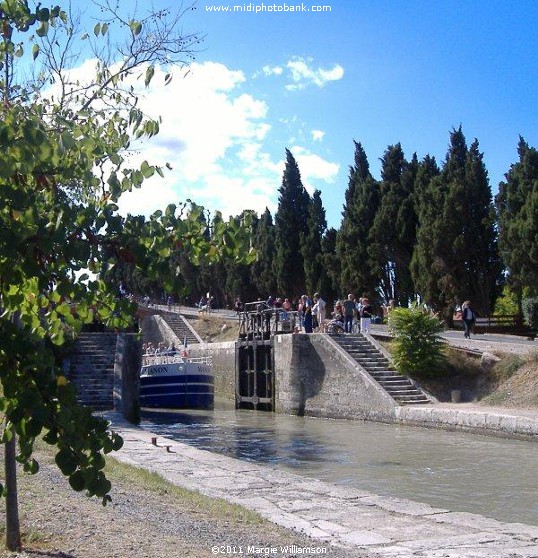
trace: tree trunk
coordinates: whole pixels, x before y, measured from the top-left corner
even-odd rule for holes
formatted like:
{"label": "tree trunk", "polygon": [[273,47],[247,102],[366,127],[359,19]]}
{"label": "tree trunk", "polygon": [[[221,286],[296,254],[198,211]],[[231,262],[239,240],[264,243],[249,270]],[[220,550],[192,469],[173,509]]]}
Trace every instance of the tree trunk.
{"label": "tree trunk", "polygon": [[21,547],[21,541],[19,517],[17,487],[16,443],[16,437],[14,434],[10,441],[4,443],[5,451],[5,477],[6,499],[6,548],[11,551],[20,551]]}

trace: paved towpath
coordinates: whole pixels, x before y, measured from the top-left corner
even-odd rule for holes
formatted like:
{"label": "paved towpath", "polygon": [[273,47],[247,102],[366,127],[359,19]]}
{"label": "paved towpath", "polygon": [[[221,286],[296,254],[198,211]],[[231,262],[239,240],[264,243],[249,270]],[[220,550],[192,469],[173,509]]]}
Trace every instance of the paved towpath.
{"label": "paved towpath", "polygon": [[[347,549],[350,557],[369,556],[400,558],[424,557],[477,558],[525,558],[538,557],[538,526],[504,523],[477,515],[434,508],[429,505],[400,499],[378,496],[372,493],[306,478],[273,468],[239,460],[197,449],[181,443],[159,437],[156,446],[152,444],[153,434],[129,424],[117,413],[110,413],[105,416],[111,421],[111,428],[120,433],[125,441],[124,447],[115,455],[119,460],[157,473],[174,484],[235,503],[256,511],[266,518],[285,527],[297,530],[314,538],[313,550],[318,556],[333,545]],[[297,556],[305,554],[300,549],[294,554],[277,549],[263,549],[265,555],[282,556]],[[231,549],[218,549],[221,556],[233,553]],[[248,548],[240,548],[243,554],[248,555]],[[538,427],[538,413],[534,415]]]}

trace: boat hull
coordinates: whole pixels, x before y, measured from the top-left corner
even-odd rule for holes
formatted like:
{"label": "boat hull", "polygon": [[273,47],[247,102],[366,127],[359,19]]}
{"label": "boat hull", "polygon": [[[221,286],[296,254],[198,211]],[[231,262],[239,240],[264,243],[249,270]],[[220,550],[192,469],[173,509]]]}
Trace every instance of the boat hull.
{"label": "boat hull", "polygon": [[182,409],[212,409],[214,404],[214,393],[213,376],[209,366],[204,364],[185,362],[181,363],[158,364],[143,366],[140,378],[140,407]]}

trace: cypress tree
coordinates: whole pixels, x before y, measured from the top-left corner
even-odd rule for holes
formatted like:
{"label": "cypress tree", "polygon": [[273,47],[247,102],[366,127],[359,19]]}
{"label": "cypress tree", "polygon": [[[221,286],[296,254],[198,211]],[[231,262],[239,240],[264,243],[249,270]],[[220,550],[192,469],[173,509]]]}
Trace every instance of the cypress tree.
{"label": "cypress tree", "polygon": [[496,202],[499,224],[499,241],[502,258],[508,270],[510,283],[517,293],[520,302],[523,289],[528,289],[532,295],[538,293],[538,151],[527,144],[524,139],[520,136],[518,146],[519,161],[511,166],[510,170],[505,175],[506,181],[500,183]]}
{"label": "cypress tree", "polygon": [[380,279],[379,290],[386,301],[393,299],[401,306],[407,306],[414,294],[413,283],[409,267],[415,242],[416,230],[416,217],[413,205],[413,186],[418,164],[415,156],[410,164],[406,161],[400,143],[393,146],[389,146],[382,159],[382,181],[380,186],[381,200],[369,236],[369,245],[370,265]]}
{"label": "cypress tree", "polygon": [[415,180],[413,201],[415,212],[417,216],[417,236],[410,267],[415,289],[422,299],[435,308],[440,307],[441,293],[436,276],[432,271],[435,258],[435,243],[439,232],[439,204],[443,198],[439,188],[439,184],[435,179],[440,175],[440,170],[434,157],[426,155],[424,159],[419,163]]}
{"label": "cypress tree", "polygon": [[302,248],[302,253],[304,261],[306,292],[312,294],[320,289],[320,283],[323,271],[322,254],[322,239],[327,227],[326,217],[321,198],[321,191],[315,190],[310,203],[309,208],[307,222],[307,232],[303,239]]}
{"label": "cypress tree", "polygon": [[340,287],[340,276],[341,272],[340,261],[336,253],[337,235],[336,229],[331,227],[327,229],[322,239],[322,252],[321,256],[322,268],[322,273],[320,279],[320,285],[318,290],[324,300],[330,304],[338,298]]}
{"label": "cypress tree", "polygon": [[486,169],[476,139],[469,150],[461,128],[452,131],[447,156],[440,175],[432,179],[427,189],[432,211],[426,209],[423,200],[419,217],[420,226],[416,257],[413,263],[413,274],[427,303],[440,312],[447,324],[451,325],[454,306],[470,298],[481,315],[488,315],[500,275],[499,261],[497,256],[491,193]]}
{"label": "cypress tree", "polygon": [[361,143],[355,142],[355,164],[350,169],[348,187],[346,192],[342,223],[337,235],[336,250],[340,265],[340,289],[341,293],[359,292],[366,293],[373,298],[377,290],[378,280],[376,274],[371,270],[368,260],[368,235],[373,224],[379,203],[379,186],[370,173],[368,161]]}
{"label": "cypress tree", "polygon": [[271,212],[266,208],[259,221],[254,232],[253,245],[257,253],[257,259],[253,264],[251,268],[251,277],[260,297],[264,299],[270,295],[276,293],[277,288],[275,274],[273,268],[273,263],[275,255],[275,241],[276,233]]}
{"label": "cypress tree", "polygon": [[299,168],[295,159],[290,151],[286,148],[286,162],[279,194],[278,208],[275,217],[275,224],[276,228],[274,269],[276,276],[279,294],[283,296],[299,296],[305,292],[306,286],[305,282],[304,261],[301,250],[302,240],[307,232],[307,221],[310,201],[310,197],[302,183]]}

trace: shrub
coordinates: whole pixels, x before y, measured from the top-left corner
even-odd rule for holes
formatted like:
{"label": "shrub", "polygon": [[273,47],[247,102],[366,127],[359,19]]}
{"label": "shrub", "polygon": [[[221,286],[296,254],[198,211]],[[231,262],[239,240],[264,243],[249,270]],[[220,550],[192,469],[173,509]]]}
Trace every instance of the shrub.
{"label": "shrub", "polygon": [[443,344],[440,335],[444,328],[443,323],[438,317],[417,307],[410,308],[397,308],[391,311],[388,322],[389,329],[394,336],[393,351],[394,362],[399,372],[408,375],[422,377],[434,377],[442,373],[444,363],[446,359],[443,349]]}
{"label": "shrub", "polygon": [[538,297],[531,298],[527,298],[523,299],[522,304],[522,308],[523,316],[525,324],[534,329],[538,329]]}

